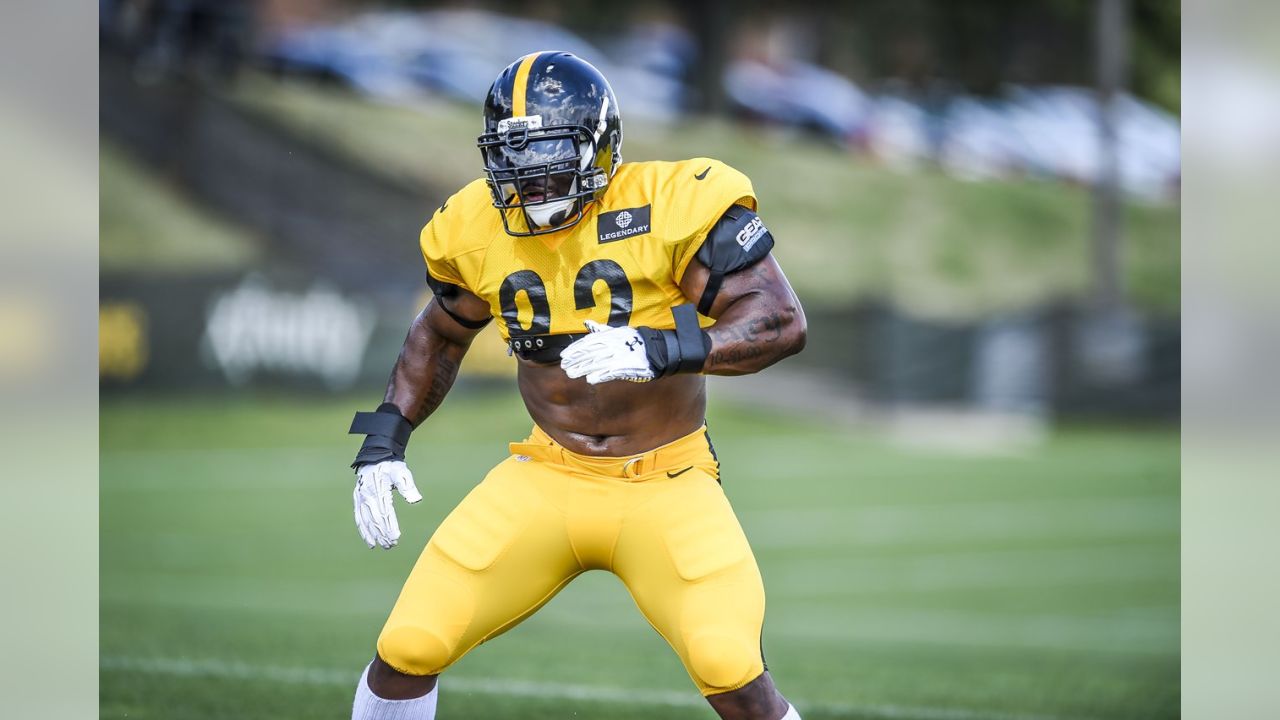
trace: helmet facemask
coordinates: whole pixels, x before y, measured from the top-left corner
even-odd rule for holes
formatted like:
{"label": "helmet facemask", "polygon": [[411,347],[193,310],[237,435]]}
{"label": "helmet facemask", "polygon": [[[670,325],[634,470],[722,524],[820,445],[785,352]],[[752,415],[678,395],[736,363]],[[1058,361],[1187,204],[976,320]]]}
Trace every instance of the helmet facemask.
{"label": "helmet facemask", "polygon": [[[530,115],[499,120],[495,131],[485,133],[478,140],[494,205],[500,210],[506,232],[516,236],[547,234],[571,227],[582,219],[587,205],[601,194],[609,182],[609,174],[604,167],[616,167],[616,158],[596,158],[606,126],[604,118],[609,105],[607,98],[600,112],[601,119],[594,128],[583,125],[561,125],[543,126],[541,115]],[[525,231],[513,223],[517,210],[523,215]],[[606,153],[615,144],[606,139]]]}

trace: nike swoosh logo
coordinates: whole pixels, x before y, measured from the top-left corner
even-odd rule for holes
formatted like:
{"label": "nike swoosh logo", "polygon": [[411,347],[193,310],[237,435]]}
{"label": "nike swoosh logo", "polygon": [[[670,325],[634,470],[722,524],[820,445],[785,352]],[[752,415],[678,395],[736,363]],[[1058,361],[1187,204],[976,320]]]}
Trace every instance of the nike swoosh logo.
{"label": "nike swoosh logo", "polygon": [[677,472],[673,473],[669,471],[666,472],[668,478],[673,478],[678,476],[692,469],[693,466],[689,466]]}
{"label": "nike swoosh logo", "polygon": [[700,181],[704,179],[709,172],[711,168],[709,165],[706,169],[699,174],[695,174],[695,178]]}
{"label": "nike swoosh logo", "polygon": [[447,208],[447,201],[444,202],[446,203],[444,203],[439,207],[438,212],[442,212],[446,210]]}

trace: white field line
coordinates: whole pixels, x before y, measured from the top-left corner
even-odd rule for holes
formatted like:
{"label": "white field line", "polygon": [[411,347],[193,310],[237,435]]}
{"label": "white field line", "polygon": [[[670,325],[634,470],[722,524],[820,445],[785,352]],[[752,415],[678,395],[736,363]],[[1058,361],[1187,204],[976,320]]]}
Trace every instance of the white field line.
{"label": "white field line", "polygon": [[[359,676],[359,668],[345,669],[259,665],[208,658],[201,659],[150,657],[105,656],[100,659],[100,669],[159,675],[200,678],[204,677],[329,686],[353,686]],[[522,680],[457,677],[451,675],[442,681],[444,691],[559,700],[684,707],[703,707],[705,702],[694,691],[682,692],[540,682]],[[820,710],[826,713],[890,720],[1066,720],[1055,716],[881,704],[867,705],[792,702],[800,709]]]}

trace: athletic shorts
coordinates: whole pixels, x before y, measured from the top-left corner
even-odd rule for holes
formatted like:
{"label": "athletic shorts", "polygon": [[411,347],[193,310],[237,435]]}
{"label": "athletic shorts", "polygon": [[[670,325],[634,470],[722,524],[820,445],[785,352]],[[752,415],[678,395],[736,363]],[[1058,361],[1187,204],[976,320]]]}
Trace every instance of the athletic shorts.
{"label": "athletic shorts", "polygon": [[749,544],[719,483],[719,466],[705,428],[644,454],[619,458],[590,457],[566,450],[535,426],[528,440],[510,445],[512,455],[494,468],[442,522],[419,557],[378,639],[378,656],[400,672],[415,675],[437,675],[476,646],[512,628],[551,599],[577,575],[592,569],[609,570],[623,581],[643,615],[679,655],[687,671],[705,696],[735,690],[758,678],[765,669],[760,645],[765,602],[762,580]]}

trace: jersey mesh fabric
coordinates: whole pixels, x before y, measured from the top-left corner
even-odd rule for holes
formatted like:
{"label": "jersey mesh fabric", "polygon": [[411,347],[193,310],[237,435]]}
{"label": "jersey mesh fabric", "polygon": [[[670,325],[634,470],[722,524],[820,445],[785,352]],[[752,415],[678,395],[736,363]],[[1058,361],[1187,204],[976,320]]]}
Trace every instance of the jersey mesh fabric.
{"label": "jersey mesh fabric", "polygon": [[670,308],[688,302],[677,284],[711,228],[728,207],[738,203],[754,210],[757,202],[749,179],[726,164],[705,158],[674,162],[642,162],[622,164],[601,200],[590,205],[582,222],[562,232],[532,237],[507,236],[484,181],[475,181],[450,198],[423,229],[420,242],[429,273],[438,280],[463,287],[488,302],[505,341],[513,335],[583,333],[588,319],[607,324],[672,328]]}

